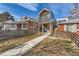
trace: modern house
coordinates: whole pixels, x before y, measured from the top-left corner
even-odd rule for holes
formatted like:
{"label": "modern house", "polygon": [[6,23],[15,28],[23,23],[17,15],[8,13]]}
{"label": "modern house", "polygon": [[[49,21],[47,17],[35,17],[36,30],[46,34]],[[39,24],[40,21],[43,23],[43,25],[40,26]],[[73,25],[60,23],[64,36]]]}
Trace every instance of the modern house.
{"label": "modern house", "polygon": [[43,32],[41,33],[45,32],[49,31],[47,32],[52,32],[53,30],[53,25],[57,24],[56,23],[56,20],[51,10],[49,10],[45,8],[41,10],[38,15],[37,27],[36,27],[38,32]]}

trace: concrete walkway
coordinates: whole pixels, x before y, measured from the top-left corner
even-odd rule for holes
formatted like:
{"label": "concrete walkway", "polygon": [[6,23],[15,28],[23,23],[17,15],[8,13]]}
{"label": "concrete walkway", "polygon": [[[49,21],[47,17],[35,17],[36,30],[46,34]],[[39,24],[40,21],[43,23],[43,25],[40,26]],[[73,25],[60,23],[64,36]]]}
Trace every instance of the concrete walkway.
{"label": "concrete walkway", "polygon": [[47,32],[49,33],[45,33],[45,34],[34,39],[25,43],[24,44],[17,47],[13,49],[7,51],[1,54],[0,55],[1,56],[19,56],[23,54],[36,45],[40,42],[45,38],[49,36],[51,33]]}

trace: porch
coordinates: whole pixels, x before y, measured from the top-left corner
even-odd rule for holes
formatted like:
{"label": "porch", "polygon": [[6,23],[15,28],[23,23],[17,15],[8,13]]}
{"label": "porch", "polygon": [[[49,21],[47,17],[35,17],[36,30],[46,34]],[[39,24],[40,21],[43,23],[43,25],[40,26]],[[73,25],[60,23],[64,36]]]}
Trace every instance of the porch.
{"label": "porch", "polygon": [[38,24],[37,28],[37,32],[40,33],[52,32],[53,30],[53,26],[52,25],[54,24],[50,23],[40,23],[42,24]]}

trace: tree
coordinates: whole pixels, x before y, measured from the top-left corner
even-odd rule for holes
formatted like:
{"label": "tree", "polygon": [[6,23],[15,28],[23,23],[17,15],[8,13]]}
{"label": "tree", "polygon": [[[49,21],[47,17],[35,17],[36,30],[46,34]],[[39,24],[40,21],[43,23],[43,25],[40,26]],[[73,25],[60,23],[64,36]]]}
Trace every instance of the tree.
{"label": "tree", "polygon": [[14,17],[12,16],[11,15],[9,19],[13,21],[15,21]]}
{"label": "tree", "polygon": [[9,14],[8,12],[4,12],[3,14],[0,14],[0,22],[2,22],[10,20],[14,21],[14,17]]}

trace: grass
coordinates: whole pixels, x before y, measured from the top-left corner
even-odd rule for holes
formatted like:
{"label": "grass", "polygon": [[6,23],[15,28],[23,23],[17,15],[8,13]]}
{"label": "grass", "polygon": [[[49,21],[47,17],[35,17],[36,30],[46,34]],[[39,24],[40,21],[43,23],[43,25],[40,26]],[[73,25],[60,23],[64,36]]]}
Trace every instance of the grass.
{"label": "grass", "polygon": [[73,49],[73,44],[72,46],[73,42],[70,41],[65,39],[66,40],[58,39],[60,38],[56,39],[49,39],[49,37],[45,39],[40,43],[33,48],[29,50],[29,51],[22,55],[25,56],[79,56],[79,49],[77,50],[78,49]]}
{"label": "grass", "polygon": [[21,37],[16,37],[8,39],[2,40],[0,40],[0,53],[2,53],[6,51],[16,47],[22,44],[35,38],[41,35],[42,34],[32,34],[30,35],[29,35]]}

